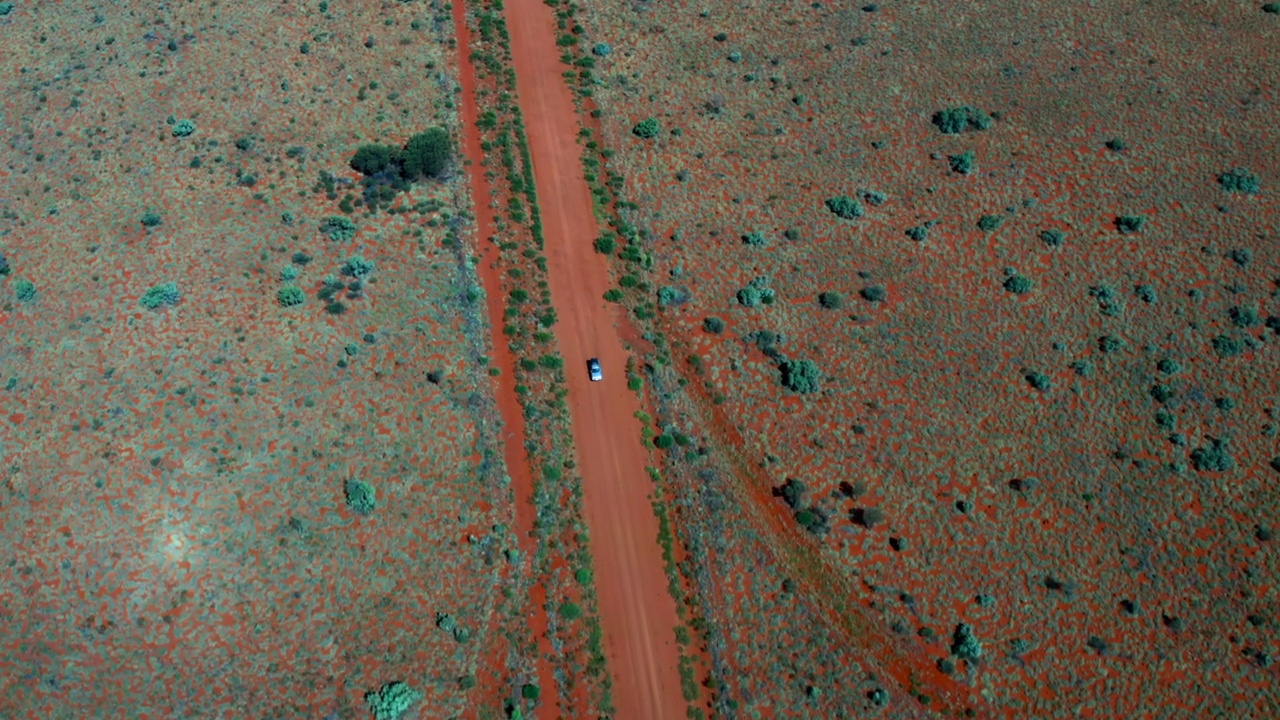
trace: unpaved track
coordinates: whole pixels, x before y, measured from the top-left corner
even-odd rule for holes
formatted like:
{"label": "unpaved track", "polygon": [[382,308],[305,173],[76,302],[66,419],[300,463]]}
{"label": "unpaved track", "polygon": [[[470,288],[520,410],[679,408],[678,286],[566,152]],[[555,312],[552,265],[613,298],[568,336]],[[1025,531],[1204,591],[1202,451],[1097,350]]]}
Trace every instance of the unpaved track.
{"label": "unpaved track", "polygon": [[[584,492],[584,510],[589,531],[606,649],[614,682],[615,720],[652,720],[685,718],[673,629],[678,622],[674,601],[669,594],[657,537],[658,525],[648,496],[654,487],[644,468],[650,462],[635,415],[641,405],[626,385],[624,369],[627,355],[615,324],[617,307],[603,301],[609,278],[605,257],[595,253],[592,244],[597,232],[589,187],[582,175],[581,148],[576,142],[578,124],[573,99],[563,79],[552,11],[539,0],[509,0],[505,6],[522,113],[525,121],[545,234],[551,292],[559,320],[554,330],[566,365],[568,396]],[[594,384],[587,379],[585,361],[591,357],[600,357],[605,380]]]}

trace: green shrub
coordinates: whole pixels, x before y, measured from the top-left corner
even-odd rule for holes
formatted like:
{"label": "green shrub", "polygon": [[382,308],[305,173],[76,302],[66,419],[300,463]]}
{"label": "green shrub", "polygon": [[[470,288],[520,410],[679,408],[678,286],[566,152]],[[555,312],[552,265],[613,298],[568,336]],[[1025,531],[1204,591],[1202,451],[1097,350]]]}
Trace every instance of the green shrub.
{"label": "green shrub", "polygon": [[182,119],[175,122],[172,127],[171,131],[173,136],[178,137],[186,137],[192,135],[196,130],[196,126],[194,122],[188,119]]}
{"label": "green shrub", "polygon": [[1258,326],[1262,322],[1256,308],[1251,306],[1234,306],[1228,310],[1228,315],[1233,325],[1243,328],[1249,328]]}
{"label": "green shrub", "polygon": [[1236,168],[1219,175],[1218,181],[1224,190],[1228,192],[1248,194],[1257,194],[1260,188],[1257,176],[1243,168]]}
{"label": "green shrub", "polygon": [[865,300],[869,302],[883,302],[887,296],[887,291],[883,286],[875,285],[862,288],[859,292],[860,296]]}
{"label": "green shrub", "polygon": [[1154,287],[1148,284],[1143,284],[1135,287],[1135,293],[1139,299],[1146,303],[1151,304],[1157,302],[1157,296]]}
{"label": "green shrub", "polygon": [[540,696],[540,688],[536,685],[527,683],[522,686],[521,691],[521,696],[527,700],[536,701]]}
{"label": "green shrub", "polygon": [[825,201],[825,205],[830,212],[843,219],[850,220],[856,219],[863,216],[865,211],[861,202],[847,196],[838,196],[830,198]]}
{"label": "green shrub", "polygon": [[349,241],[354,237],[356,230],[356,226],[354,222],[345,216],[328,216],[322,220],[320,227],[320,231],[326,235],[332,240],[337,241]]}
{"label": "green shrub", "polygon": [[1098,343],[1100,351],[1104,353],[1112,353],[1120,350],[1125,346],[1122,340],[1110,335],[1106,335],[1099,338]]}
{"label": "green shrub", "polygon": [[557,355],[552,354],[548,354],[540,357],[538,362],[543,368],[555,370],[563,367],[563,359]]}
{"label": "green shrub", "polygon": [[343,264],[340,269],[340,274],[350,277],[359,278],[364,277],[372,273],[374,266],[372,262],[367,260],[360,255],[355,255],[348,258]]}
{"label": "green shrub", "polygon": [[804,359],[802,360],[787,360],[780,364],[782,384],[789,390],[802,394],[818,392],[821,377],[817,365],[812,360]]}
{"label": "green shrub", "polygon": [[909,228],[905,231],[906,236],[912,240],[918,242],[924,242],[928,237],[930,230],[936,223],[936,221],[928,221],[920,225]]}
{"label": "green shrub", "polygon": [[380,144],[366,144],[359,147],[349,163],[352,169],[366,176],[371,176],[395,168],[399,160],[400,149],[393,146]]}
{"label": "green shrub", "polygon": [[447,130],[442,127],[435,127],[411,136],[404,148],[400,158],[401,169],[405,177],[412,179],[423,177],[439,177],[451,163],[453,151],[452,142]]}
{"label": "green shrub", "polygon": [[675,440],[673,436],[665,433],[659,435],[654,438],[654,445],[660,449],[669,449],[675,444]]}
{"label": "green shrub", "polygon": [[991,232],[1001,227],[1006,218],[1002,215],[987,214],[980,217],[977,224],[980,229],[985,232]]}
{"label": "green shrub", "polygon": [[842,293],[831,291],[826,291],[818,294],[818,302],[821,307],[828,309],[840,309],[844,303],[844,299]]}
{"label": "green shrub", "polygon": [[1003,286],[1008,292],[1016,294],[1026,294],[1032,290],[1034,283],[1030,278],[1019,274],[1013,274],[1006,279]]}
{"label": "green shrub", "polygon": [[753,231],[742,236],[742,241],[748,245],[757,247],[767,245],[769,239],[761,232],[757,231]]}
{"label": "green shrub", "polygon": [[379,690],[366,693],[365,698],[366,704],[376,720],[398,720],[415,704],[423,698],[423,693],[412,689],[405,683],[401,681],[394,681],[382,686]]}
{"label": "green shrub", "polygon": [[1241,354],[1244,350],[1244,344],[1238,339],[1224,334],[1214,337],[1211,341],[1211,347],[1218,356],[1224,358],[1233,357]]}
{"label": "green shrub", "polygon": [[1058,247],[1062,245],[1066,235],[1062,231],[1055,229],[1050,229],[1040,232],[1040,240],[1050,247]]}
{"label": "green shrub", "polygon": [[286,307],[290,307],[302,304],[305,300],[305,294],[302,289],[294,285],[285,285],[278,290],[277,295],[277,300],[280,305]]}
{"label": "green shrub", "polygon": [[1171,399],[1175,394],[1174,390],[1169,386],[1161,383],[1155,385],[1150,389],[1149,393],[1153,399],[1162,404]]}
{"label": "green shrub", "polygon": [[1127,144],[1122,138],[1112,138],[1106,141],[1105,146],[1110,150],[1114,152],[1121,152],[1127,148]]}
{"label": "green shrub", "polygon": [[1158,371],[1164,374],[1171,375],[1180,372],[1181,368],[1179,363],[1175,360],[1171,358],[1163,358],[1157,362],[1157,367]]}
{"label": "green shrub", "polygon": [[140,305],[147,309],[155,309],[169,305],[174,305],[179,301],[181,294],[176,282],[167,282],[152,287],[146,291],[140,300]]}
{"label": "green shrub", "polygon": [[651,117],[637,123],[632,130],[633,134],[642,139],[652,139],[657,137],[660,132],[660,125],[656,118]]}
{"label": "green shrub", "polygon": [[27,302],[35,299],[37,292],[36,288],[33,282],[25,278],[15,280],[14,285],[13,284],[15,296],[20,302]]}
{"label": "green shrub", "polygon": [[289,282],[296,279],[300,275],[300,271],[295,265],[286,265],[279,271],[278,276],[281,281]]}
{"label": "green shrub", "polygon": [[1123,216],[1118,216],[1115,220],[1115,225],[1118,231],[1123,234],[1131,234],[1140,232],[1144,227],[1146,220],[1143,216],[1136,216],[1127,215]]}
{"label": "green shrub", "polygon": [[1210,441],[1209,445],[1195,449],[1191,454],[1191,461],[1196,470],[1200,472],[1224,472],[1233,469],[1234,461],[1230,455],[1224,441],[1216,438],[1206,438]]}
{"label": "green shrub", "polygon": [[605,292],[603,298],[609,302],[620,302],[623,300],[624,296],[623,292],[617,288],[611,288]]}
{"label": "green shrub", "polygon": [[1069,366],[1071,370],[1081,377],[1088,377],[1092,375],[1093,369],[1093,363],[1087,360],[1082,359],[1071,362]]}
{"label": "green shrub", "polygon": [[1253,258],[1253,251],[1247,248],[1236,248],[1227,252],[1225,256],[1241,267],[1247,266]]}
{"label": "green shrub", "polygon": [[958,134],[968,130],[976,131],[988,129],[993,121],[990,115],[982,111],[969,106],[955,106],[936,112],[932,119],[933,124],[944,134]]}
{"label": "green shrub", "polygon": [[978,659],[982,652],[982,647],[973,631],[972,627],[960,622],[953,633],[953,641],[950,649],[952,654],[958,657],[972,662]]}
{"label": "green shrub", "polygon": [[1049,377],[1042,373],[1033,371],[1028,373],[1023,377],[1031,387],[1039,391],[1048,391],[1051,387],[1051,381]]}
{"label": "green shrub", "polygon": [[559,609],[559,613],[562,618],[572,621],[582,616],[582,610],[577,604],[570,602],[565,602],[560,605]]}
{"label": "green shrub", "polygon": [[613,253],[616,247],[614,238],[610,235],[602,235],[594,241],[594,247],[597,252],[603,254],[608,255]]}
{"label": "green shrub", "polygon": [[161,216],[153,211],[148,210],[141,217],[140,221],[143,226],[149,228],[159,226],[162,222]]}
{"label": "green shrub", "polygon": [[723,332],[725,328],[725,323],[721,318],[713,316],[707,316],[703,322],[703,327],[706,332],[713,334],[719,334]]}
{"label": "green shrub", "polygon": [[376,509],[376,490],[372,485],[366,482],[354,478],[344,481],[344,496],[346,504],[355,512],[361,515],[368,515]]}
{"label": "green shrub", "polygon": [[821,535],[829,532],[829,528],[828,519],[825,512],[817,507],[810,507],[797,511],[794,515],[795,521],[810,533],[817,535]]}
{"label": "green shrub", "polygon": [[951,170],[956,173],[963,174],[971,174],[975,167],[975,154],[971,151],[967,151],[961,154],[948,156],[948,163]]}

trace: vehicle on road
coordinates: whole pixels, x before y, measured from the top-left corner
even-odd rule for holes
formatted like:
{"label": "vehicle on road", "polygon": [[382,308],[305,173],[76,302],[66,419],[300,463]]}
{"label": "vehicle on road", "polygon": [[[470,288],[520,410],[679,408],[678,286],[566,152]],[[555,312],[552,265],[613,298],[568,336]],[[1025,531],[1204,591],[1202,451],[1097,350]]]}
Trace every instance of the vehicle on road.
{"label": "vehicle on road", "polygon": [[587,366],[590,380],[594,382],[602,381],[603,377],[601,366],[598,358],[592,358],[587,361]]}

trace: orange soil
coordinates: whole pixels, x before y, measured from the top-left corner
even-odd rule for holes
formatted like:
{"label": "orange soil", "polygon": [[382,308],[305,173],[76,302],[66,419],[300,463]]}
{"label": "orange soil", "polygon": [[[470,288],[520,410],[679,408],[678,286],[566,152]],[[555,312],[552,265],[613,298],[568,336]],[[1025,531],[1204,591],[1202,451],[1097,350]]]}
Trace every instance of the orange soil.
{"label": "orange soil", "polygon": [[[578,124],[570,92],[561,79],[553,18],[545,5],[535,0],[515,0],[506,6],[513,58],[518,75],[521,107],[525,119],[547,242],[549,280],[560,318],[556,334],[562,355],[578,370],[566,374],[583,486],[585,517],[590,530],[605,644],[613,674],[617,718],[675,718],[684,716],[673,629],[678,623],[674,602],[668,593],[657,538],[658,526],[648,498],[652,484],[644,470],[648,455],[641,442],[641,427],[635,416],[640,404],[626,386],[623,370],[627,357],[613,311],[601,298],[609,283],[606,261],[591,248],[597,231],[589,189],[582,175],[576,135]],[[606,375],[602,383],[589,383],[584,364],[588,357],[599,357]]]}
{"label": "orange soil", "polygon": [[[531,562],[537,549],[533,531],[536,509],[533,504],[533,481],[524,447],[525,427],[522,408],[515,391],[515,359],[501,333],[504,309],[500,275],[495,263],[498,254],[495,244],[485,242],[480,250],[481,262],[476,266],[486,292],[486,305],[494,335],[492,365],[502,370],[497,378],[495,395],[505,426],[503,436],[505,461],[515,495],[517,535],[520,539],[524,562]],[[466,51],[460,51],[458,67],[462,96],[460,111],[463,130],[463,149],[473,171],[469,173],[476,222],[475,237],[478,243],[496,234],[493,211],[490,207],[490,185],[482,170],[483,153],[475,123],[479,115],[474,67]],[[548,624],[545,608],[545,588],[533,587],[525,620],[538,645],[538,673],[543,703],[554,708],[557,704],[557,688],[551,664],[547,659],[553,653],[547,632]],[[470,33],[466,24],[465,3],[457,2],[453,5],[453,18],[459,49],[470,47]],[[470,711],[477,712],[479,706],[471,706]]]}

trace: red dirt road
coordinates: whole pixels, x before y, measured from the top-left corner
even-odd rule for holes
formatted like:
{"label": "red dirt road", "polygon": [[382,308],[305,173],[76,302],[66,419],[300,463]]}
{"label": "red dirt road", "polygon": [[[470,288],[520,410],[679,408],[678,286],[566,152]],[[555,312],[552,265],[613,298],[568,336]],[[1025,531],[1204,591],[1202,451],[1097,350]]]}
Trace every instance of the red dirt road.
{"label": "red dirt road", "polygon": [[[571,94],[563,81],[553,17],[549,8],[538,0],[510,0],[506,8],[521,109],[525,121],[546,240],[550,285],[559,320],[555,328],[560,350],[566,361],[568,395],[584,489],[584,506],[593,557],[606,648],[613,677],[617,720],[685,718],[678,671],[678,652],[673,631],[678,622],[674,601],[669,595],[657,538],[658,526],[649,498],[653,485],[644,468],[649,459],[635,414],[641,407],[625,381],[626,352],[616,324],[615,309],[602,299],[610,284],[606,261],[592,246],[597,230],[589,188],[583,176],[576,136],[579,126]],[[600,357],[605,377],[601,383],[589,382],[584,364],[589,357]]]}

